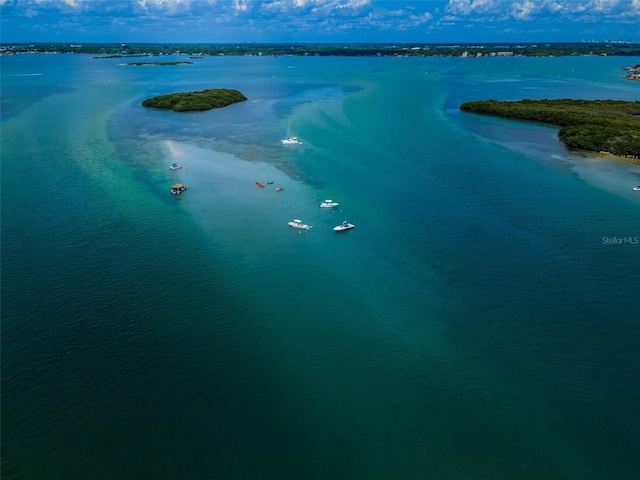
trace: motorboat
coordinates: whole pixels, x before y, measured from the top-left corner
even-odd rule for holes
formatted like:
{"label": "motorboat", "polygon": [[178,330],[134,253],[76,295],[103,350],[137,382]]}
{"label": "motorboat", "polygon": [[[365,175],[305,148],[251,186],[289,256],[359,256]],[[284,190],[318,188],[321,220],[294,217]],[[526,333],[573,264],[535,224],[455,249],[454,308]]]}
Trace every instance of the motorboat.
{"label": "motorboat", "polygon": [[177,183],[179,184],[177,184],[173,185],[170,191],[171,195],[178,195],[182,193],[188,189],[187,185]]}
{"label": "motorboat", "polygon": [[294,228],[308,230],[312,228],[312,226],[305,224],[299,219],[295,219],[292,221],[288,222],[288,225]]}
{"label": "motorboat", "polygon": [[635,191],[640,191],[640,184],[639,186],[633,187],[632,190]]}
{"label": "motorboat", "polygon": [[321,202],[319,206],[323,208],[331,208],[338,207],[339,205],[339,203],[335,202],[334,201],[330,199],[326,199],[322,203]]}
{"label": "motorboat", "polygon": [[355,225],[345,220],[339,225],[333,228],[333,230],[338,232],[347,230],[355,228]]}
{"label": "motorboat", "polygon": [[281,187],[276,187],[275,191],[278,192],[284,191],[283,190],[283,188]]}
{"label": "motorboat", "polygon": [[297,136],[289,136],[286,138],[281,140],[281,142],[283,145],[302,144],[301,140],[300,142]]}
{"label": "motorboat", "polygon": [[256,181],[255,184],[257,187],[261,188],[265,188],[265,185],[261,183]]}
{"label": "motorboat", "polygon": [[170,170],[179,170],[183,168],[184,167],[176,163],[172,163],[169,167]]}

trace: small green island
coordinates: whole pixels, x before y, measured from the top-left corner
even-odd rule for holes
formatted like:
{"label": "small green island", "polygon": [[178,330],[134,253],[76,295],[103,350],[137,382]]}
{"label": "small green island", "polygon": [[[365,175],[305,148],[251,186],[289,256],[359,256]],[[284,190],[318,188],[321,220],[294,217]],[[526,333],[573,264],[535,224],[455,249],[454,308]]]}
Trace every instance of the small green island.
{"label": "small green island", "polygon": [[569,149],[597,152],[605,152],[634,159],[640,159],[640,101],[590,100],[559,99],[555,100],[526,100],[516,101],[501,101],[491,100],[466,102],[459,107],[463,111],[512,119],[544,123],[560,127],[558,137]]}
{"label": "small green island", "polygon": [[142,102],[142,106],[147,107],[161,109],[172,110],[176,112],[187,112],[204,111],[216,108],[221,108],[239,102],[246,101],[247,97],[239,91],[231,89],[208,89],[202,91],[177,93],[158,96],[147,99]]}

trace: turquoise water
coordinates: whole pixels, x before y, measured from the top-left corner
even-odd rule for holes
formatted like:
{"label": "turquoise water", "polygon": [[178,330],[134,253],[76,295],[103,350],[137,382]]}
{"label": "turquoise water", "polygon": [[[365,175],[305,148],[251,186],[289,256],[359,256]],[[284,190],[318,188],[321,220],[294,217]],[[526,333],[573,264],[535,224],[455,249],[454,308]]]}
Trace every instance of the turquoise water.
{"label": "turquoise water", "polygon": [[[271,478],[628,479],[640,470],[640,276],[640,197],[630,187],[640,184],[640,166],[566,151],[551,127],[461,114],[459,104],[474,99],[567,98],[640,99],[640,84],[621,79],[620,67],[640,63],[638,58],[602,57],[461,59],[439,58],[210,57],[182,67],[128,67],[119,60],[77,55],[2,57],[2,473],[6,479]],[[206,88],[238,88],[249,101],[209,112],[185,114],[142,109],[140,101],[152,95]],[[178,180],[191,188],[177,199],[169,195],[169,187]],[[296,217],[314,227],[300,234],[286,225]],[[305,143],[292,147],[278,143],[287,130]],[[337,235],[331,228],[347,218],[357,229]],[[327,197],[341,203],[331,212],[317,207]],[[173,161],[187,166],[185,171],[169,172]]]}

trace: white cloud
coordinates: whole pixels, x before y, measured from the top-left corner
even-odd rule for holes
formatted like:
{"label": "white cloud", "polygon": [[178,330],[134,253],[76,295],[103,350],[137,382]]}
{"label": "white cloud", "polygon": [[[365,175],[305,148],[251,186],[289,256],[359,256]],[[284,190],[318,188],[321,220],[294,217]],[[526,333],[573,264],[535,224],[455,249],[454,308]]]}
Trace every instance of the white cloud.
{"label": "white cloud", "polygon": [[640,0],[632,0],[629,11],[628,10],[628,15],[633,16],[640,18]]}
{"label": "white cloud", "polygon": [[165,10],[172,13],[177,13],[181,11],[188,11],[191,5],[191,0],[137,0],[137,2],[142,8],[146,10],[150,8],[160,10]]}
{"label": "white cloud", "polygon": [[444,9],[448,19],[458,18],[458,20],[474,18],[490,20],[490,17],[509,18],[521,21],[531,20],[536,17],[544,17],[549,19],[566,17],[575,20],[579,20],[578,15],[590,19],[596,19],[598,15],[606,15],[610,18],[619,18],[631,16],[640,16],[640,0],[523,0],[519,1],[505,0],[450,0]]}
{"label": "white cloud", "polygon": [[594,0],[590,3],[592,3],[592,10],[596,12],[608,12],[613,10],[619,5],[619,0]]}
{"label": "white cloud", "polygon": [[366,16],[374,12],[378,15],[393,16],[393,12],[404,11],[409,15],[416,15],[420,17],[426,14],[444,18],[443,13],[448,17],[476,17],[488,20],[490,16],[528,20],[537,15],[575,16],[580,14],[591,15],[605,14],[611,17],[640,17],[640,0],[437,0],[431,1],[409,0],[388,0],[384,1],[372,0],[0,0],[0,5],[22,12],[29,10],[90,11],[97,14],[105,12],[152,12],[157,15],[168,14],[173,16],[194,14],[211,16],[227,14],[250,14],[255,11],[265,15],[269,12],[293,15],[316,15],[337,16],[359,14]]}
{"label": "white cloud", "polygon": [[[289,2],[282,2],[285,3],[289,3],[297,7],[312,7],[319,8],[323,7],[336,8],[357,8],[371,3],[371,0],[292,0]],[[272,2],[266,1],[262,3],[270,3]]]}
{"label": "white cloud", "polygon": [[496,10],[497,2],[493,0],[450,0],[445,9],[446,12],[456,15],[458,14],[463,15],[468,15],[474,13],[478,13],[491,12]]}
{"label": "white cloud", "polygon": [[524,20],[528,18],[538,10],[538,6],[529,0],[526,0],[522,2],[514,2],[511,6],[511,17],[512,17],[518,20]]}
{"label": "white cloud", "polygon": [[248,9],[248,4],[247,0],[233,0],[233,9],[239,12],[246,12]]}
{"label": "white cloud", "polygon": [[562,12],[565,8],[562,3],[559,2],[554,0],[550,0],[546,2],[546,7],[551,13],[558,14]]}
{"label": "white cloud", "polygon": [[[517,30],[552,32],[554,28],[560,30],[572,24],[588,24],[603,30],[617,24],[640,25],[640,0],[341,0],[0,0],[4,26],[37,16],[42,27],[56,34],[64,28],[73,29],[72,17],[78,19],[81,12],[83,22],[77,22],[78,28],[90,21],[95,25],[119,25],[123,33],[129,30],[160,36],[192,38],[196,41],[224,41],[232,38],[250,42],[257,38],[302,38],[301,32],[305,32],[307,38],[329,39],[332,32],[345,32],[344,38],[361,39],[394,38],[394,32],[413,33],[425,41],[439,41],[440,37],[427,37],[424,33],[433,29],[454,31],[456,36],[471,38],[461,31],[477,28],[505,32],[517,25]],[[631,32],[630,38],[640,38],[640,27]],[[96,39],[101,34],[96,26]]]}

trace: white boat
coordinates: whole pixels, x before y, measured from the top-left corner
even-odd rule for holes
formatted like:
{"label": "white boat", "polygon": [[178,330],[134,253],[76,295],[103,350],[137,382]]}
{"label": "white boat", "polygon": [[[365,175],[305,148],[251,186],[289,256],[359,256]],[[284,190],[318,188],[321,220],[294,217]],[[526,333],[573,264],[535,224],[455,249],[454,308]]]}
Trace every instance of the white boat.
{"label": "white boat", "polygon": [[281,140],[282,145],[302,144],[301,140],[300,142],[297,136],[290,136],[289,131],[289,125],[288,125],[285,138]]}
{"label": "white boat", "polygon": [[338,207],[339,205],[339,203],[335,202],[334,201],[330,199],[326,199],[322,203],[321,202],[319,206],[323,208],[331,208]]}
{"label": "white boat", "polygon": [[339,225],[333,228],[333,230],[338,232],[347,230],[355,228],[355,225],[345,220]]}
{"label": "white boat", "polygon": [[172,163],[169,167],[170,170],[178,170],[183,168],[182,166],[176,163]]}
{"label": "white boat", "polygon": [[286,138],[281,140],[281,143],[284,145],[298,144],[302,144],[302,142],[298,140],[298,137],[294,136],[289,136]]}
{"label": "white boat", "polygon": [[182,193],[188,189],[187,185],[181,184],[174,184],[169,192],[173,195],[178,195]]}
{"label": "white boat", "polygon": [[288,222],[288,225],[294,228],[300,229],[304,229],[308,230],[312,228],[312,226],[305,224],[299,219],[295,219],[292,221]]}
{"label": "white boat", "polygon": [[635,186],[637,187],[633,187],[632,190],[635,191],[640,191],[640,186]]}

